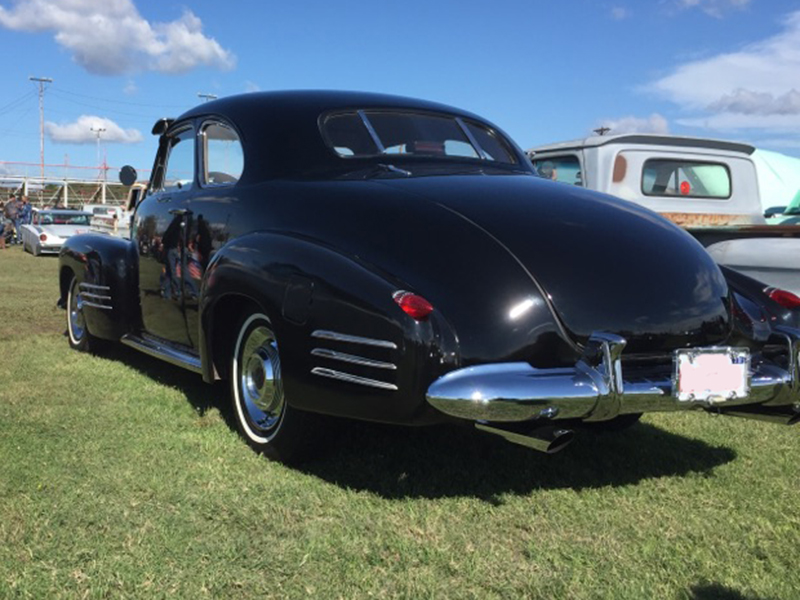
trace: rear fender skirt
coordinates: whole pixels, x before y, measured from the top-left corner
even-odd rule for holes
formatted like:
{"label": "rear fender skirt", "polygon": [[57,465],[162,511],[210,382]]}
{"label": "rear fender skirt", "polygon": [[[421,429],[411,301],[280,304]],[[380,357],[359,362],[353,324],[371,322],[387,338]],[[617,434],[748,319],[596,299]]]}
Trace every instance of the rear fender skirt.
{"label": "rear fender skirt", "polygon": [[[377,421],[410,423],[425,422],[438,417],[424,401],[427,384],[443,373],[457,367],[459,360],[455,336],[443,317],[435,311],[425,321],[417,322],[403,312],[393,300],[393,294],[406,285],[312,240],[277,233],[265,232],[242,237],[217,252],[206,272],[201,310],[200,344],[204,378],[211,381],[222,365],[213,365],[214,347],[229,333],[214,330],[216,308],[230,306],[230,297],[237,296],[249,300],[264,310],[271,320],[281,348],[281,358],[287,401],[293,406],[310,411]],[[224,319],[227,324],[238,321],[241,315]]]}
{"label": "rear fender skirt", "polygon": [[61,297],[58,303],[65,304],[72,276],[77,277],[88,330],[94,337],[117,341],[125,334],[139,327],[141,320],[138,295],[138,256],[134,244],[128,240],[95,234],[87,234],[70,237],[61,249],[59,257],[60,287]]}

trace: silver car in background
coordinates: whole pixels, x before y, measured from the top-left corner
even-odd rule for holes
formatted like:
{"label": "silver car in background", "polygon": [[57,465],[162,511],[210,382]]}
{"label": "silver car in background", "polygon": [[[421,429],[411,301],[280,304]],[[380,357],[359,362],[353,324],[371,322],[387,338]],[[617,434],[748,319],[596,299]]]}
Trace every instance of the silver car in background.
{"label": "silver car in background", "polygon": [[21,237],[24,250],[30,252],[35,256],[48,253],[57,254],[60,250],[65,240],[74,235],[89,232],[92,213],[81,211],[58,209],[33,209],[31,223],[21,227]]}

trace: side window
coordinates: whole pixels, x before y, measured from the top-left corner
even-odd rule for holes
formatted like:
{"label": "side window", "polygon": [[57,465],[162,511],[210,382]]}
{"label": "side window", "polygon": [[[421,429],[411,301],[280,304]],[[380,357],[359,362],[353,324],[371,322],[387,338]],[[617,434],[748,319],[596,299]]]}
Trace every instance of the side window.
{"label": "side window", "polygon": [[187,128],[170,136],[166,168],[162,187],[166,190],[177,190],[191,187],[194,177],[194,156],[193,129]]}
{"label": "side window", "polygon": [[688,198],[727,199],[731,197],[731,182],[730,173],[726,165],[679,159],[650,159],[645,162],[642,172],[642,193],[647,196],[680,196]]}
{"label": "side window", "polygon": [[538,175],[543,178],[579,186],[583,186],[583,181],[580,163],[577,157],[572,155],[552,157],[532,160],[534,167]]}
{"label": "side window", "polygon": [[212,186],[221,185],[232,185],[238,181],[243,171],[244,163],[243,149],[239,138],[235,131],[226,125],[217,122],[206,124],[202,130],[202,138],[204,146],[203,159],[203,184]]}

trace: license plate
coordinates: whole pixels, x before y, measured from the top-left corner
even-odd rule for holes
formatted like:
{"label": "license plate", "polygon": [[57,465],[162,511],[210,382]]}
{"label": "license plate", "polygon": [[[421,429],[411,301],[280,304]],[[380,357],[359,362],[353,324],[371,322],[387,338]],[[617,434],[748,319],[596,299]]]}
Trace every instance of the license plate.
{"label": "license plate", "polygon": [[729,400],[746,397],[749,392],[749,383],[750,357],[749,350],[745,348],[707,348],[701,349],[678,350],[675,354],[675,394],[679,401],[690,402],[719,403]]}

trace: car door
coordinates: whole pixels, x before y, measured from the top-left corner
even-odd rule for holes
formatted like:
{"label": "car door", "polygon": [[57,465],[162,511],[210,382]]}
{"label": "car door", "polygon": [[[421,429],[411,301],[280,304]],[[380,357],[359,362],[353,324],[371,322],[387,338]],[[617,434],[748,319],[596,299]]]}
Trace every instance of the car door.
{"label": "car door", "polygon": [[139,248],[139,266],[140,300],[144,333],[174,344],[192,347],[192,340],[187,328],[185,313],[186,296],[182,279],[184,271],[187,221],[191,215],[189,204],[196,185],[195,166],[195,131],[192,123],[175,124],[161,137],[159,149],[151,180],[151,191],[137,208],[132,236]]}
{"label": "car door", "polygon": [[191,211],[184,220],[186,236],[183,269],[184,305],[190,338],[196,344],[200,326],[199,311],[199,296],[206,269],[213,255],[228,239],[231,232],[231,222],[238,203],[236,187],[243,170],[244,160],[243,148],[239,136],[233,127],[219,118],[209,118],[199,125],[197,139],[198,168],[197,173],[198,186],[191,200]]}

